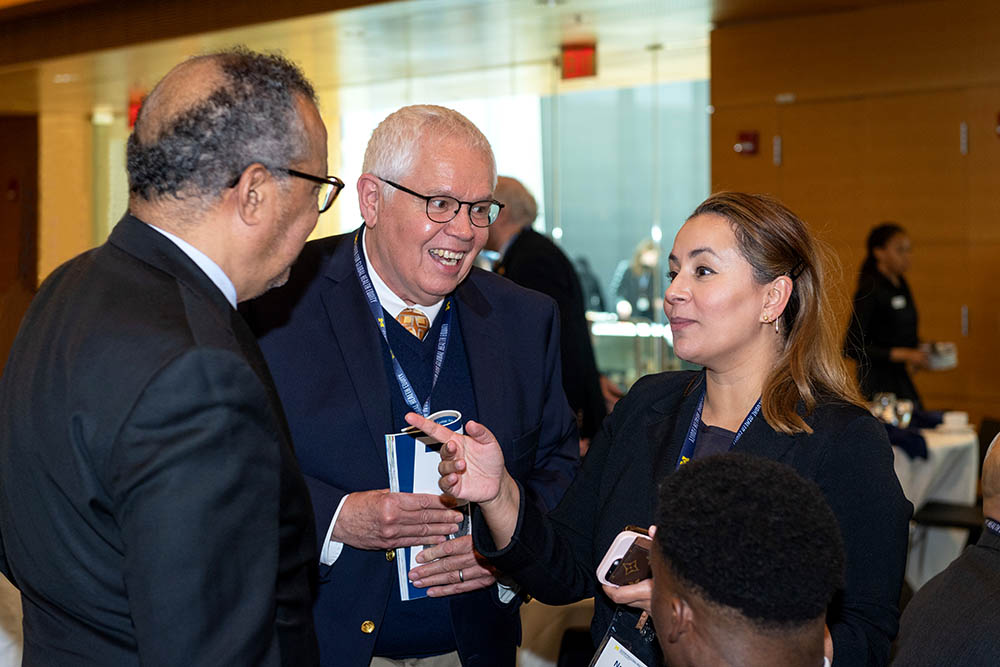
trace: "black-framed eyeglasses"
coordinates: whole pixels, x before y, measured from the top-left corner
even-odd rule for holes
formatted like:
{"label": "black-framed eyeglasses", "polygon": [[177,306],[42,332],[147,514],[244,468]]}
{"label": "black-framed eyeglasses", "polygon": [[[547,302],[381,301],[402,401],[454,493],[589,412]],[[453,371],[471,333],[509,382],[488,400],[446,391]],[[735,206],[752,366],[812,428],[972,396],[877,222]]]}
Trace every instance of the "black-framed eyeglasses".
{"label": "black-framed eyeglasses", "polygon": [[[279,167],[273,170],[283,172],[289,175],[311,181],[320,185],[317,197],[318,212],[323,213],[329,209],[345,185],[339,178],[332,176],[320,177],[288,168]],[[228,186],[231,188],[237,185],[242,174],[241,171]]]}
{"label": "black-framed eyeglasses", "polygon": [[446,195],[423,195],[389,180],[377,177],[383,182],[397,189],[420,199],[425,200],[426,204],[426,214],[429,219],[438,223],[447,223],[453,220],[458,214],[462,205],[467,205],[471,224],[482,228],[487,227],[495,221],[504,205],[496,200],[484,200],[476,202],[462,201]]}
{"label": "black-framed eyeglasses", "polygon": [[301,172],[288,168],[278,168],[279,171],[283,171],[289,175],[314,182],[321,186],[317,194],[318,212],[322,213],[329,209],[338,195],[345,185],[340,179],[334,176],[329,176],[321,177]]}

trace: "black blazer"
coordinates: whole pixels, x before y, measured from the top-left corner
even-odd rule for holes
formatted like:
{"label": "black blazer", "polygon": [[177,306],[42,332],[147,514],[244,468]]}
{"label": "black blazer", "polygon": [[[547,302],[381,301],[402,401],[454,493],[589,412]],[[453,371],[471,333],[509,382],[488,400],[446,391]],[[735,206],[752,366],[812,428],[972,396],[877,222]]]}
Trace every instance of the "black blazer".
{"label": "black blazer", "polygon": [[985,527],[977,544],[969,547],[943,571],[918,590],[904,611],[900,623],[897,654],[892,664],[899,667],[935,667],[941,665],[960,665],[964,667],[993,667],[1000,661],[1000,537]]}
{"label": "black blazer", "polygon": [[918,331],[918,314],[907,282],[901,277],[898,287],[877,270],[860,276],[853,302],[853,313],[845,341],[845,353],[858,362],[858,377],[862,393],[870,399],[877,392],[893,392],[900,398],[913,399],[920,408],[919,395],[904,363],[890,361],[890,350],[894,347],[918,348],[919,344]]}
{"label": "black blazer", "polygon": [[[501,570],[512,575],[529,592],[548,604],[563,604],[594,595],[596,604],[592,633],[596,641],[604,635],[614,608],[597,583],[595,570],[616,535],[628,525],[648,526],[653,522],[658,482],[673,471],[702,390],[703,376],[697,372],[672,372],[647,376],[639,380],[616,407],[592,445],[579,474],[558,508],[547,518],[523,502],[512,544],[498,553],[478,510],[473,514],[473,532],[477,548]],[[828,619],[833,637],[837,665],[885,665],[898,623],[898,603],[907,551],[908,521],[913,508],[903,495],[893,469],[892,452],[883,427],[864,409],[840,403],[825,403],[806,418],[815,433],[791,436],[775,432],[761,415],[753,421],[734,449],[784,462],[819,485],[839,521],[847,556],[846,588],[831,607]]]}
{"label": "black blazer", "polygon": [[560,339],[563,386],[571,408],[579,417],[581,437],[590,438],[597,432],[607,412],[586,318],[582,288],[574,267],[564,253],[548,238],[530,228],[524,228],[507,249],[495,271],[520,285],[540,292],[553,298],[559,307],[561,331]]}
{"label": "black blazer", "polygon": [[166,237],[127,214],[104,245],[69,261],[47,278],[26,316],[0,383],[0,526],[10,579],[23,593],[24,665],[310,665],[318,661],[310,608],[316,554],[311,507],[268,372],[248,327],[204,273]]}
{"label": "black blazer", "polygon": [[[382,340],[354,269],[352,233],[309,242],[293,267],[289,283],[246,305],[245,309],[273,374],[287,414],[299,458],[316,510],[316,537],[323,541],[341,499],[350,492],[389,488],[384,436],[403,426],[393,422],[390,381],[384,369]],[[578,435],[573,418],[560,385],[558,320],[553,300],[490,273],[475,268],[454,292],[479,418],[498,437],[511,473],[541,507],[554,508],[570,483],[578,467]],[[368,666],[391,592],[398,587],[397,564],[382,551],[357,549],[346,545],[333,566],[320,565],[321,582],[315,612],[323,666]],[[464,666],[513,665],[520,631],[517,603],[501,604],[493,587],[450,597],[454,634]],[[374,624],[375,632],[363,633],[361,627],[367,620]]]}

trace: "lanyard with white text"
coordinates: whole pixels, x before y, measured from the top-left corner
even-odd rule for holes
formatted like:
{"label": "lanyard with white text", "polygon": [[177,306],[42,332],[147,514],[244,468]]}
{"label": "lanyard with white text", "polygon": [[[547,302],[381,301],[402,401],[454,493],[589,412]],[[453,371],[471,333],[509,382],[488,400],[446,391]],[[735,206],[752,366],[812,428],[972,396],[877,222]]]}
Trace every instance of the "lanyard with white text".
{"label": "lanyard with white text", "polygon": [[389,344],[384,318],[384,312],[370,279],[360,253],[358,241],[360,231],[355,234],[353,251],[356,270],[374,318],[389,349],[395,376],[407,405],[414,411],[426,417],[430,414],[430,399],[444,361],[449,334],[452,312],[450,298],[446,300],[443,309],[444,315],[437,344],[432,377],[431,389],[425,402],[421,405],[411,384],[400,365]]}
{"label": "lanyard with white text", "polygon": [[[694,454],[697,437],[698,432],[705,400],[705,391],[703,390],[687,433],[683,447],[678,459],[676,467],[678,468],[690,461]],[[759,398],[744,420],[730,445],[729,450],[733,448],[759,412],[761,408],[761,401]]]}
{"label": "lanyard with white text", "polygon": [[992,532],[1000,538],[1000,523],[990,518],[986,518],[985,521],[986,527]]}

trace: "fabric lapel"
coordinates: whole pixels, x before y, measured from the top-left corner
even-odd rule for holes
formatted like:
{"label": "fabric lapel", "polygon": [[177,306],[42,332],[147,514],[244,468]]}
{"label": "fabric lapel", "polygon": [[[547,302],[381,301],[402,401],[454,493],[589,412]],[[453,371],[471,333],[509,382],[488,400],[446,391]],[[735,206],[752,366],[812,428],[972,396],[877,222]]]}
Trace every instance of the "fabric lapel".
{"label": "fabric lapel", "polygon": [[321,286],[321,297],[330,322],[330,335],[339,348],[365,418],[373,444],[381,461],[387,465],[384,436],[392,429],[392,413],[388,380],[383,369],[382,339],[371,313],[356,275],[353,258],[353,233],[342,240],[335,249]]}
{"label": "fabric lapel", "polygon": [[653,488],[658,488],[659,481],[674,471],[689,427],[705,382],[703,373],[691,376],[693,381],[680,385],[675,393],[665,396],[653,404],[649,421],[647,425],[647,438],[655,454],[654,458],[655,464],[652,469],[653,479]]}
{"label": "fabric lapel", "polygon": [[466,349],[476,402],[479,422],[490,428],[500,443],[510,443],[516,424],[511,423],[509,412],[509,401],[503,398],[508,395],[508,376],[500,372],[506,356],[506,342],[495,333],[500,329],[493,322],[494,309],[476,283],[478,268],[473,268],[471,273],[456,289],[455,294],[463,339]]}
{"label": "fabric lapel", "polygon": [[[137,218],[127,213],[113,229],[108,242],[144,262],[164,271],[214,304],[215,304],[221,317],[233,309],[223,294],[200,268],[170,240]],[[228,316],[222,319],[228,323]]]}

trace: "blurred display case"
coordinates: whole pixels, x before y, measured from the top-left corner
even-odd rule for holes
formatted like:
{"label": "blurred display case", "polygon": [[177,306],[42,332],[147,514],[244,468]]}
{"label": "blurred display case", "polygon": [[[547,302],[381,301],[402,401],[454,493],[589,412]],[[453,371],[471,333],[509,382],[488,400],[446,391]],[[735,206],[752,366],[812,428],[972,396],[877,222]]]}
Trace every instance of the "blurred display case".
{"label": "blurred display case", "polygon": [[589,311],[587,313],[598,369],[626,391],[638,378],[648,374],[689,367],[674,355],[669,325],[641,320],[619,320],[615,314]]}

